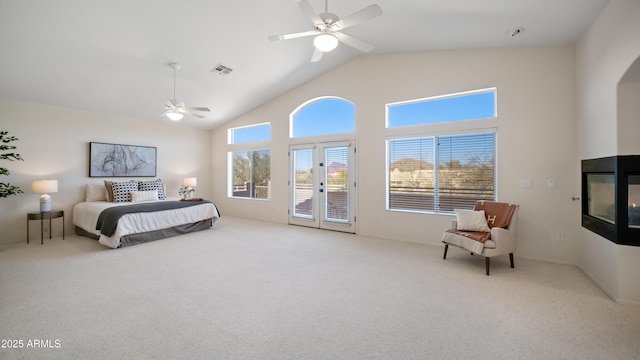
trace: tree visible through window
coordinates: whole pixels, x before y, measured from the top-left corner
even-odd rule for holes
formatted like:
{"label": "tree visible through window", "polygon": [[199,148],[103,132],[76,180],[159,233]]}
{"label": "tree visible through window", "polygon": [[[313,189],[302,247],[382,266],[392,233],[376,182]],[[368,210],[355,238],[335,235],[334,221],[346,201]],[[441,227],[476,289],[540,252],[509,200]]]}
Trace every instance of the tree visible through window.
{"label": "tree visible through window", "polygon": [[270,198],[270,150],[249,150],[247,151],[235,151],[230,153],[230,164],[232,168],[232,179],[231,196],[236,197],[266,199]]}

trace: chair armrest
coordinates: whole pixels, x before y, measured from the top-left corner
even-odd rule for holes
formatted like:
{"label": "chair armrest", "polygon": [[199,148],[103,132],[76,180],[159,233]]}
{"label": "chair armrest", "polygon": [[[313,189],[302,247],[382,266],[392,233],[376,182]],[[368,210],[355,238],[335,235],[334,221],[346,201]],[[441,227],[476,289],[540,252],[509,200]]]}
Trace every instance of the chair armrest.
{"label": "chair armrest", "polygon": [[517,239],[515,231],[503,228],[495,227],[491,229],[491,239],[496,243],[496,247],[493,251],[500,253],[505,253],[514,252],[516,247],[516,239]]}

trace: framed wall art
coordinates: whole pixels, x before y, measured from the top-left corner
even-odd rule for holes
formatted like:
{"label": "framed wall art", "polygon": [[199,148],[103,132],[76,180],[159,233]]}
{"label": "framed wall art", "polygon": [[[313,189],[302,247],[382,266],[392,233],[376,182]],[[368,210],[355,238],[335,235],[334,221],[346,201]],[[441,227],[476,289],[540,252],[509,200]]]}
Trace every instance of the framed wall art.
{"label": "framed wall art", "polygon": [[90,142],[90,152],[89,177],[156,177],[157,148],[156,147]]}

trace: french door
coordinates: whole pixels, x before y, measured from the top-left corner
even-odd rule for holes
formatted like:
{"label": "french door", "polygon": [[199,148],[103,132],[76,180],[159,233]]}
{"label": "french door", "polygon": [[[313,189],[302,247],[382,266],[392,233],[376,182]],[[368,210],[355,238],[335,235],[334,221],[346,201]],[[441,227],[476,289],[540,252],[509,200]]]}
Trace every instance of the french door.
{"label": "french door", "polygon": [[356,233],[355,220],[356,188],[355,141],[342,141],[337,142],[296,145],[291,145],[289,153],[290,159],[290,198],[289,223],[292,224],[352,233]]}

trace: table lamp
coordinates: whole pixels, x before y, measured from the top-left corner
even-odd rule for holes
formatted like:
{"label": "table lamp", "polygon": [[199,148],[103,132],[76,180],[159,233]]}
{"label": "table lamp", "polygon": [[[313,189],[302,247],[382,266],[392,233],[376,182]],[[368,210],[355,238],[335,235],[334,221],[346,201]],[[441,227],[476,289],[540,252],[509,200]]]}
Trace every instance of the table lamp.
{"label": "table lamp", "polygon": [[195,177],[191,177],[189,178],[184,178],[183,181],[183,186],[187,187],[186,198],[187,199],[192,199],[194,191],[193,187],[197,186],[197,178]]}
{"label": "table lamp", "polygon": [[34,180],[31,185],[32,193],[38,194],[42,194],[40,197],[40,212],[51,212],[51,196],[47,193],[54,193],[58,192],[58,180]]}

